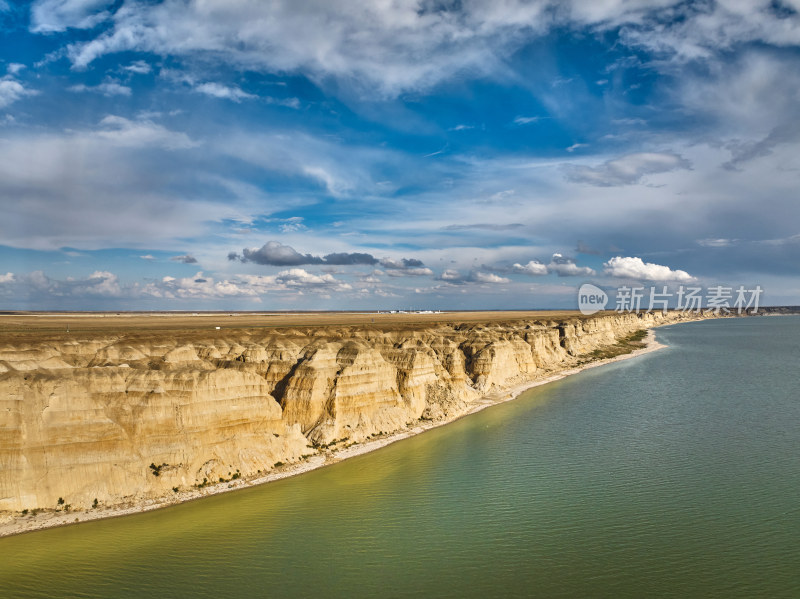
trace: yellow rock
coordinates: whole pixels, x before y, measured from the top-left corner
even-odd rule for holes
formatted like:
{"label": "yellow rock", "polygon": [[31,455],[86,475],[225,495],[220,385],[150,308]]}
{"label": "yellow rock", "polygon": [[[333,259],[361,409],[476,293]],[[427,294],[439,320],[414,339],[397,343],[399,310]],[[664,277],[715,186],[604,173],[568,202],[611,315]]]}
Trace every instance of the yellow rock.
{"label": "yellow rock", "polygon": [[560,322],[518,321],[478,324],[441,324],[381,330],[375,327],[322,327],[303,329],[278,329],[261,338],[246,330],[182,335],[180,340],[149,332],[129,337],[86,333],[31,346],[4,342],[0,349],[0,511],[56,507],[59,497],[76,508],[88,508],[96,498],[105,505],[169,497],[173,490],[268,471],[278,462],[290,463],[334,441],[358,442],[376,434],[402,430],[422,419],[445,419],[464,413],[479,396],[575,362],[575,357],[612,343],[635,330],[684,318],[678,314],[608,314]]}

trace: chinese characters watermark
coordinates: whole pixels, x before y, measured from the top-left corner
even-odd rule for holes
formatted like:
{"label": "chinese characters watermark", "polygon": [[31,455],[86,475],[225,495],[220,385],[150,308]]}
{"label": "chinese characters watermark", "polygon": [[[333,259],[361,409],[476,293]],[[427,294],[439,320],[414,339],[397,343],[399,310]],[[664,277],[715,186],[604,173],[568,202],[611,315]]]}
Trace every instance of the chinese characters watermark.
{"label": "chinese characters watermark", "polygon": [[[621,313],[632,313],[660,311],[666,313],[670,306],[677,311],[700,313],[704,308],[707,312],[715,314],[735,312],[741,314],[746,312],[757,313],[763,289],[758,285],[751,289],[740,286],[736,289],[720,285],[707,288],[682,286],[671,292],[667,286],[635,287],[622,286],[616,290],[614,310]],[[606,308],[609,301],[608,293],[596,286],[588,283],[581,286],[578,295],[578,307],[583,314],[590,315]]]}

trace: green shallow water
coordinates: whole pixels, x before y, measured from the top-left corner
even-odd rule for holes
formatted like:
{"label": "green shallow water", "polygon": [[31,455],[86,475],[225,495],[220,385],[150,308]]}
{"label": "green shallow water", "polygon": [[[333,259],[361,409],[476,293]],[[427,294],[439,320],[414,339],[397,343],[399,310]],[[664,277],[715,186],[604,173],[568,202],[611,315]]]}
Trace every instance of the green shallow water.
{"label": "green shallow water", "polygon": [[547,597],[800,597],[800,402],[797,398],[800,316],[700,322],[659,329],[656,336],[671,347],[640,358],[592,370],[525,393],[523,397],[378,451],[294,478],[149,513],[0,539],[0,596],[5,597],[402,597],[419,596],[476,597],[494,596]]}

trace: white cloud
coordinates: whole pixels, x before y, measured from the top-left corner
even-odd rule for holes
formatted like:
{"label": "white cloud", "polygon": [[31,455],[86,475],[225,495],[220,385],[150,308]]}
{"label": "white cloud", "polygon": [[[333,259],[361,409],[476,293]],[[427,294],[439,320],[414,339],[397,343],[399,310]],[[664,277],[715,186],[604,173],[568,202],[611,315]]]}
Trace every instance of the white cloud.
{"label": "white cloud", "polygon": [[151,261],[156,260],[156,259],[153,255],[149,254],[145,254],[147,255],[140,255],[139,258],[144,260]]}
{"label": "white cloud", "polygon": [[800,19],[796,13],[778,14],[770,0],[721,0],[711,3],[688,3],[681,0],[543,0],[457,3],[457,8],[408,0],[364,4],[357,0],[293,2],[258,2],[254,0],[153,3],[129,0],[111,16],[105,10],[111,1],[95,0],[38,0],[32,11],[33,29],[39,31],[61,31],[68,27],[90,27],[112,17],[113,27],[90,40],[71,44],[68,54],[76,67],[84,67],[105,54],[130,50],[217,61],[248,69],[276,72],[303,71],[320,81],[332,76],[394,96],[404,90],[427,88],[468,70],[477,75],[503,73],[503,61],[527,41],[553,29],[588,28],[597,33],[620,28],[619,43],[636,48],[643,47],[671,61],[702,60],[733,47],[754,42],[782,46],[800,45]]}
{"label": "white cloud", "polygon": [[308,227],[302,223],[303,219],[302,217],[289,217],[286,221],[279,225],[279,230],[283,233],[291,233],[301,231],[307,231]]}
{"label": "white cloud", "polygon": [[515,272],[535,276],[539,276],[548,274],[548,270],[546,265],[535,260],[531,260],[525,265],[518,263],[513,264],[512,268]]}
{"label": "white cloud", "polygon": [[79,84],[66,88],[70,91],[78,93],[85,92],[92,92],[99,93],[107,97],[118,95],[125,96],[130,96],[132,92],[131,88],[115,82],[106,82],[95,86],[87,86],[83,84]]}
{"label": "white cloud", "polygon": [[150,65],[146,61],[142,60],[138,60],[122,68],[125,70],[137,74],[147,74],[152,70]]}
{"label": "white cloud", "polygon": [[262,98],[263,101],[269,104],[283,106],[294,109],[300,109],[300,103],[299,99],[295,97],[285,98],[276,98],[267,96]]}
{"label": "white cloud", "polygon": [[[130,96],[132,91],[130,87],[114,82],[106,82],[96,86],[96,90],[106,96],[122,95],[123,96]],[[90,91],[94,88],[87,88]]]}
{"label": "white cloud", "polygon": [[540,116],[525,117],[523,116],[517,116],[513,122],[518,125],[524,125],[531,124],[539,122],[543,118]]}
{"label": "white cloud", "polygon": [[597,186],[617,186],[637,184],[645,175],[663,173],[681,169],[688,169],[692,166],[687,160],[676,154],[668,153],[645,152],[630,154],[607,161],[601,165],[596,167],[572,164],[564,166],[568,180],[581,183],[586,183]]}
{"label": "white cloud", "polygon": [[[122,284],[114,273],[98,270],[83,278],[53,279],[40,270],[18,276],[10,273],[0,276],[0,283],[4,297],[32,298],[43,305],[52,305],[54,299],[59,302],[70,300],[70,306],[76,301],[96,302],[102,299],[125,299],[198,300],[242,299],[259,303],[263,295],[278,294],[286,301],[309,293],[324,298],[335,292],[349,293],[353,291],[348,283],[338,280],[329,274],[319,275],[312,274],[302,269],[290,269],[271,276],[237,275],[226,278],[217,278],[200,271],[193,276],[179,278],[166,275],[155,282]],[[389,297],[393,294],[376,288],[374,294],[380,297]],[[89,305],[107,305],[101,302]]]}
{"label": "white cloud", "polygon": [[113,296],[117,296],[121,295],[121,290],[118,278],[115,274],[107,271],[95,271],[84,281],[80,281],[73,289],[90,295]]}
{"label": "white cloud", "polygon": [[[480,271],[482,270],[472,269],[467,276],[463,276],[457,269],[446,269],[442,274],[437,277],[438,280],[442,281],[451,287],[458,285],[465,285],[470,283],[487,284],[500,284],[511,283],[510,279],[488,272]],[[435,289],[439,289],[438,285]]]}
{"label": "white cloud", "polygon": [[495,203],[505,202],[507,200],[517,192],[513,189],[507,189],[493,194],[490,196],[489,201]]}
{"label": "white cloud", "polygon": [[330,274],[314,275],[300,268],[292,268],[278,273],[274,278],[276,282],[288,288],[318,290],[323,289],[337,291],[344,291],[352,289],[351,285],[340,281],[336,279]]}
{"label": "white cloud", "polygon": [[[0,137],[0,197],[6,198],[0,225],[4,244],[15,247],[43,249],[115,247],[185,249],[185,245],[175,241],[177,237],[201,235],[207,232],[207,223],[224,218],[241,218],[241,208],[230,205],[230,193],[219,199],[212,199],[205,186],[186,183],[197,181],[196,169],[172,154],[198,145],[185,134],[145,121],[135,121],[110,115],[96,129],[50,133],[18,131]],[[209,186],[219,193],[219,186]]]}
{"label": "white cloud", "polygon": [[195,257],[189,254],[174,256],[170,258],[171,261],[178,262],[186,264],[195,264],[199,261]]}
{"label": "white cloud", "polygon": [[126,118],[114,115],[110,115],[103,118],[100,122],[100,128],[95,135],[117,145],[125,147],[136,147],[159,146],[169,150],[187,149],[199,145],[184,133],[171,131],[162,126],[147,120],[139,120],[133,121]]}
{"label": "white cloud", "polygon": [[114,15],[114,28],[89,41],[73,44],[68,51],[75,67],[85,67],[103,54],[128,50],[148,51],[163,55],[191,56],[204,55],[208,58],[253,69],[284,72],[301,69],[320,79],[333,75],[378,88],[389,95],[412,87],[432,85],[444,77],[470,67],[487,72],[497,62],[491,53],[486,53],[480,40],[497,36],[500,49],[514,40],[505,33],[521,26],[539,28],[535,22],[516,25],[512,22],[519,18],[529,20],[539,14],[543,7],[513,7],[514,15],[504,15],[481,6],[462,15],[449,11],[426,10],[414,2],[367,4],[353,0],[334,3],[313,1],[307,5],[285,2],[254,2],[232,3],[227,0],[207,0],[203,2],[153,4],[142,2],[127,2]]}
{"label": "white cloud", "polygon": [[245,92],[236,86],[227,86],[213,82],[209,82],[196,85],[193,89],[197,92],[217,98],[224,99],[228,99],[238,103],[243,99],[251,99],[258,96]]}
{"label": "white cloud", "polygon": [[24,87],[22,84],[8,76],[0,79],[0,108],[4,108],[9,105],[21,99],[26,96],[36,95],[38,92]]}
{"label": "white cloud", "polygon": [[703,59],[722,51],[729,50],[736,45],[758,42],[779,46],[795,46],[800,44],[800,21],[795,0],[788,0],[794,3],[792,13],[781,15],[770,0],[718,0],[711,4],[696,4],[691,3],[675,6],[671,16],[676,17],[666,24],[659,26],[655,36],[652,27],[631,26],[623,29],[621,37],[623,43],[670,55],[674,60],[683,61]]}
{"label": "white cloud", "polygon": [[462,279],[462,276],[460,272],[454,269],[446,269],[440,276],[441,279],[445,281],[458,281]]}
{"label": "white cloud", "polygon": [[566,151],[571,153],[578,149],[589,146],[587,145],[589,144],[582,143],[576,143],[566,148]]}
{"label": "white cloud", "polygon": [[142,294],[161,299],[197,299],[201,300],[240,297],[249,298],[255,301],[260,300],[258,291],[250,285],[228,280],[216,281],[211,277],[205,276],[201,270],[194,277],[176,278],[168,276],[163,277],[161,281],[144,286],[141,290]]}
{"label": "white cloud", "polygon": [[106,271],[95,271],[85,278],[78,278],[68,277],[62,280],[49,278],[43,271],[34,271],[25,275],[13,276],[6,282],[15,283],[26,294],[32,294],[43,297],[119,297],[123,295],[124,291],[116,274]]}
{"label": "white cloud", "polygon": [[497,284],[510,283],[510,279],[497,275],[493,273],[488,273],[480,271],[473,271],[470,277],[471,281],[480,283],[493,284]]}
{"label": "white cloud", "polygon": [[393,277],[416,276],[433,276],[433,271],[427,267],[419,260],[402,258],[397,260],[389,258],[385,258],[380,261],[381,266],[383,266],[387,275]]}
{"label": "white cloud", "polygon": [[[797,98],[800,93],[800,74],[796,67],[796,57],[764,49],[748,49],[730,60],[716,62],[708,68],[706,72],[694,75],[690,72],[678,79],[678,84],[672,92],[674,100],[688,112],[707,124],[724,123],[724,135],[740,143],[745,139],[758,139],[767,136],[775,129],[791,128],[797,136],[796,118]],[[738,156],[734,146],[734,160]]]}
{"label": "white cloud", "polygon": [[594,270],[588,267],[579,267],[572,258],[566,257],[559,253],[554,253],[551,260],[547,267],[549,272],[554,273],[561,277],[572,276],[589,276],[595,274]]}
{"label": "white cloud", "polygon": [[433,276],[433,271],[425,266],[420,268],[409,268],[397,270],[387,268],[386,273],[387,275],[392,277],[415,276]]}
{"label": "white cloud", "polygon": [[663,281],[690,282],[697,280],[684,270],[673,270],[666,266],[650,263],[645,263],[640,257],[623,257],[617,256],[604,263],[604,273],[610,276],[640,280]]}
{"label": "white cloud", "polygon": [[22,70],[26,68],[26,65],[19,63],[9,63],[7,66],[7,71],[9,75],[15,75],[22,71]]}
{"label": "white cloud", "polygon": [[115,0],[36,0],[31,7],[31,31],[41,33],[63,32],[68,28],[87,29],[94,27],[106,20],[111,16],[109,12],[102,10],[113,4]]}

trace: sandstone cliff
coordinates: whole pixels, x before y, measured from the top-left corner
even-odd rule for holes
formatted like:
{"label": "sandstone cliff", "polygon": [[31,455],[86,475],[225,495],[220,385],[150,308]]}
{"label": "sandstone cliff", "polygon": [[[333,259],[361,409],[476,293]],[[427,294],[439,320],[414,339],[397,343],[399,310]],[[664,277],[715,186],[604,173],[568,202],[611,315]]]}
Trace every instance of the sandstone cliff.
{"label": "sandstone cliff", "polygon": [[421,420],[449,419],[465,412],[472,401],[489,392],[573,365],[578,357],[608,345],[637,330],[692,316],[652,314],[608,314],[563,321],[518,321],[402,327],[328,327],[297,329],[210,331],[185,333],[55,336],[33,344],[0,340],[0,512],[56,508],[60,498],[74,509],[88,509],[95,501],[104,506],[166,497],[178,490],[256,475],[309,456],[334,443],[357,443],[376,435],[403,429]]}

